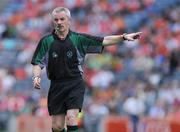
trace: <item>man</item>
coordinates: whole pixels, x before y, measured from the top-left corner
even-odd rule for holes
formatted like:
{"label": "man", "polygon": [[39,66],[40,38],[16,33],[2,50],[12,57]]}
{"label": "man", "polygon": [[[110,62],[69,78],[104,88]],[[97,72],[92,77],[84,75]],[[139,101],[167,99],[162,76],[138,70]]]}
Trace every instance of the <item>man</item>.
{"label": "man", "polygon": [[48,95],[48,109],[49,113],[52,118],[52,132],[65,132],[64,126],[65,122],[65,115],[66,117],[67,132],[78,132],[77,121],[77,116],[82,107],[83,100],[84,96],[85,86],[82,77],[83,70],[82,69],[82,65],[84,61],[84,58],[87,53],[101,53],[104,46],[115,44],[121,41],[126,40],[132,41],[140,37],[141,32],[128,34],[110,36],[102,37],[97,37],[85,34],[76,33],[70,30],[70,21],[71,17],[70,12],[67,8],[62,7],[58,7],[53,10],[52,15],[52,19],[54,26],[54,32],[42,38],[39,43],[36,49],[32,60],[33,70],[34,78],[33,76],[34,87],[40,90],[40,85],[41,79],[40,77],[42,68],[46,65],[48,77],[51,81],[50,87]]}

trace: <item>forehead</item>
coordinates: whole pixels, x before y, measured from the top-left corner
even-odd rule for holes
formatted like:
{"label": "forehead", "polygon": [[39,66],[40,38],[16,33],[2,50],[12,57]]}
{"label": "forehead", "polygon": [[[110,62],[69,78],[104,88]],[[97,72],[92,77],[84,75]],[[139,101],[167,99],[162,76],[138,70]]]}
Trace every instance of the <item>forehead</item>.
{"label": "forehead", "polygon": [[53,18],[55,19],[56,18],[68,18],[67,14],[63,11],[62,12],[58,12],[57,14],[57,12],[53,14]]}

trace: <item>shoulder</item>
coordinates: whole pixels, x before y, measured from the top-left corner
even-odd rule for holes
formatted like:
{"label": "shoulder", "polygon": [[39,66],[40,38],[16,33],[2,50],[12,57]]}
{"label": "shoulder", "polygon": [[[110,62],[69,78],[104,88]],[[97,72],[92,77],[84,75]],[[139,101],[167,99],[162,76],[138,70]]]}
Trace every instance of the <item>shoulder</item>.
{"label": "shoulder", "polygon": [[70,31],[70,36],[75,36],[77,37],[81,34],[79,33],[74,31]]}
{"label": "shoulder", "polygon": [[53,34],[49,34],[51,33],[47,34],[43,36],[42,37],[40,40],[41,43],[48,42],[52,42],[54,39]]}
{"label": "shoulder", "polygon": [[78,39],[84,41],[94,40],[99,41],[101,42],[103,39],[103,37],[101,37],[89,34],[85,33],[82,33],[71,31],[71,33],[70,37],[74,39]]}
{"label": "shoulder", "polygon": [[73,32],[72,30],[72,34],[73,34],[79,37],[80,38],[86,39],[90,39],[99,38],[99,36],[92,35],[92,34],[85,33]]}
{"label": "shoulder", "polygon": [[53,38],[53,34],[49,34],[51,33],[47,34],[43,36],[42,37],[40,40],[44,40],[51,39]]}
{"label": "shoulder", "polygon": [[70,39],[76,42],[77,42],[81,43],[85,41],[89,38],[91,38],[90,35],[83,33],[82,33],[71,31]]}
{"label": "shoulder", "polygon": [[78,41],[78,43],[81,38],[81,34],[77,32],[73,31],[70,31],[70,39],[74,41]]}
{"label": "shoulder", "polygon": [[69,31],[71,32],[71,35],[75,36],[80,37],[88,35],[89,34],[77,32],[73,31]]}

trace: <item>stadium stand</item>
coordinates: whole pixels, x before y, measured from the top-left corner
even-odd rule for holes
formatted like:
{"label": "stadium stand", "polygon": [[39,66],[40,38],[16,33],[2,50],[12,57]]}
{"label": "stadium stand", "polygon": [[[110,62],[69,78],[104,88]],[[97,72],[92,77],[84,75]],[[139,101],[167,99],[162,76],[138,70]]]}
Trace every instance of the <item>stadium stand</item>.
{"label": "stadium stand", "polygon": [[[102,128],[102,119],[107,116],[111,115],[126,116],[132,123],[132,128],[136,129],[142,132],[143,124],[147,123],[148,118],[165,119],[169,121],[173,119],[179,120],[180,110],[180,68],[179,64],[180,50],[180,0],[84,0],[8,0],[8,4],[4,4],[4,9],[1,5],[0,20],[0,131],[11,131],[18,128],[18,121],[23,119],[23,115],[32,115],[26,119],[31,120],[34,116],[41,117],[48,116],[46,105],[46,99],[49,83],[44,70],[42,76],[42,90],[38,91],[34,90],[32,84],[32,68],[30,63],[32,55],[40,37],[52,31],[50,13],[55,6],[64,6],[69,8],[72,13],[72,29],[80,32],[103,36],[113,34],[120,34],[126,32],[142,31],[143,35],[139,41],[119,43],[119,45],[107,47],[102,55],[88,55],[84,66],[85,78],[87,86],[85,98],[83,115],[80,119],[83,121],[81,123],[82,131],[89,132],[100,132]],[[41,132],[41,128],[37,128],[37,132]],[[25,127],[21,123],[21,127]]]}

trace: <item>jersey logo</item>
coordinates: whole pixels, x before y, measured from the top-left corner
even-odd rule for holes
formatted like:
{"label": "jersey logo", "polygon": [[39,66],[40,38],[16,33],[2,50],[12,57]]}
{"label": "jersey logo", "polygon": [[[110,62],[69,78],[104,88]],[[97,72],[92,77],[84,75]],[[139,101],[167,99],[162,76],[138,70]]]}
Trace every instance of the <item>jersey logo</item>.
{"label": "jersey logo", "polygon": [[53,52],[52,55],[53,58],[57,58],[58,56],[59,55],[55,52]]}
{"label": "jersey logo", "polygon": [[68,52],[67,50],[67,57],[70,58],[73,56],[73,52],[69,50]]}

